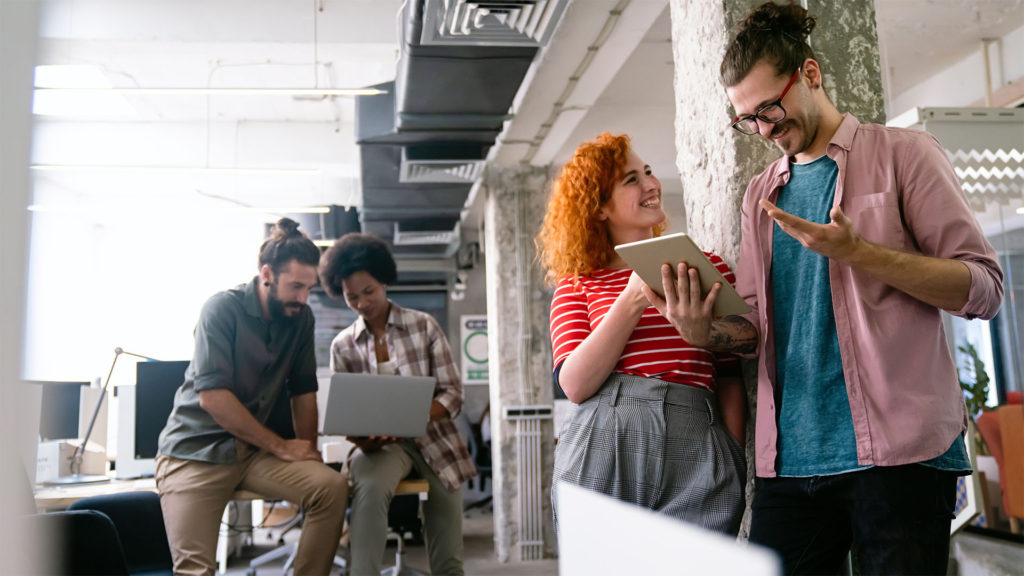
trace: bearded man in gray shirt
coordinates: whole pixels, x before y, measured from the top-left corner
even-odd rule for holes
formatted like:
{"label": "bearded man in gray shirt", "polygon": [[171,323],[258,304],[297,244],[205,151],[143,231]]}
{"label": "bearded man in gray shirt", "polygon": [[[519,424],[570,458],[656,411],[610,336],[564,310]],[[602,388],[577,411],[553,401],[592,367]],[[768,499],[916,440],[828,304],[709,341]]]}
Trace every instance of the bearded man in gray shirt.
{"label": "bearded man in gray shirt", "polygon": [[[324,464],[317,448],[318,415],[316,396],[317,386],[313,336],[314,317],[306,303],[311,289],[318,284],[319,250],[291,219],[282,218],[259,250],[259,274],[248,283],[212,296],[204,306],[195,330],[195,352],[159,440],[156,479],[176,574],[213,574],[219,521],[226,504],[235,490],[245,490],[300,505],[306,514],[294,566],[296,574],[329,574],[340,537],[347,500],[347,479]],[[266,426],[272,409],[285,388],[290,399],[294,438],[286,439]]]}

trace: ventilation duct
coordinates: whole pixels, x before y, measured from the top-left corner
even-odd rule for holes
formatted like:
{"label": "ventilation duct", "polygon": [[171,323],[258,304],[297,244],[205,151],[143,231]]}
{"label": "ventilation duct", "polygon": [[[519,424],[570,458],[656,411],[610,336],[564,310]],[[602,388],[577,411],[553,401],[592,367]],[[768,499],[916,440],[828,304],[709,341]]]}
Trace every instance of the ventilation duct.
{"label": "ventilation duct", "polygon": [[411,146],[403,148],[400,174],[399,178],[402,183],[444,183],[471,184],[481,177],[485,165],[484,154],[486,147],[478,145],[438,145],[436,146]]}
{"label": "ventilation duct", "polygon": [[476,1],[453,0],[427,0],[424,10],[424,23],[420,44],[425,45],[458,45],[517,46],[538,47],[546,44],[566,7],[569,0]]}
{"label": "ventilation duct", "polygon": [[400,181],[404,183],[464,183],[471,184],[480,177],[485,164],[484,160],[470,161],[444,160],[403,160]]}
{"label": "ventilation duct", "polygon": [[458,251],[461,240],[457,227],[473,184],[481,177],[487,154],[510,116],[511,105],[542,43],[548,39],[568,4],[566,0],[487,2],[407,0],[401,18],[400,49],[395,82],[375,86],[386,93],[356,97],[356,138],[360,148],[362,196],[360,214],[362,229],[392,242],[396,259],[418,259],[447,258]]}
{"label": "ventilation duct", "polygon": [[460,226],[457,222],[452,230],[411,230],[401,231],[399,223],[394,223],[393,246],[437,245],[446,246],[458,246],[460,238]]}
{"label": "ventilation duct", "polygon": [[[330,242],[350,232],[359,232],[361,228],[358,211],[354,208],[335,205],[331,205],[327,213],[290,213],[285,215],[300,224],[300,230],[304,232],[314,241],[322,244]],[[267,234],[269,237],[269,230],[274,224],[267,224]]]}

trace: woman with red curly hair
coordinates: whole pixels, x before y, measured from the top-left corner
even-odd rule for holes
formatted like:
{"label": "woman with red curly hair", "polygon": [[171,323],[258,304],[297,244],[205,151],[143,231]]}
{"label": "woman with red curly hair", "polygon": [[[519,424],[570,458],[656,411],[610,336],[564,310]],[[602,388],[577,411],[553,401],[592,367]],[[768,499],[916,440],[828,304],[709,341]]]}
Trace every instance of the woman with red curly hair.
{"label": "woman with red curly hair", "polygon": [[[604,134],[579,146],[554,183],[543,226],[536,242],[549,281],[556,284],[550,315],[555,379],[576,408],[561,431],[556,449],[552,498],[556,500],[558,482],[569,482],[713,530],[736,535],[744,509],[745,455],[741,444],[745,422],[743,386],[735,359],[719,361],[712,352],[686,344],[671,323],[652,306],[640,280],[614,251],[614,245],[656,237],[667,227],[660,184],[649,166],[631,149],[629,136]],[[735,278],[720,257],[708,255],[731,283]]]}

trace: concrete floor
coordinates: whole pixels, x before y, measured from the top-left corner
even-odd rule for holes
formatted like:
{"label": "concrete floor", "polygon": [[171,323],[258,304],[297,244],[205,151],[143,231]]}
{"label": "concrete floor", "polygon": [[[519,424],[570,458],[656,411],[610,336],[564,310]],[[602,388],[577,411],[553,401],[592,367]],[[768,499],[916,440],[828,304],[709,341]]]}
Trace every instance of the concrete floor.
{"label": "concrete floor", "polygon": [[[949,576],[1019,576],[1024,573],[1024,544],[1009,542],[979,534],[962,531],[952,538]],[[490,512],[474,510],[467,513],[463,527],[465,547],[464,568],[468,576],[545,576],[558,574],[558,560],[552,559],[527,563],[500,563],[495,559],[493,539],[493,518]],[[249,559],[273,548],[273,544],[263,544],[245,548],[241,554],[230,559],[227,574],[231,576],[243,576],[247,572]],[[407,546],[405,564],[426,573],[429,567],[424,546]],[[283,560],[258,569],[258,575],[275,576],[281,573]],[[385,552],[384,567],[394,566],[395,561],[395,547],[392,541]],[[286,536],[286,541],[291,542],[297,539],[298,533],[294,531]]]}
{"label": "concrete floor", "polygon": [[[464,564],[465,574],[473,576],[541,576],[556,575],[558,571],[557,558],[527,563],[501,563],[496,560],[494,553],[493,530],[493,516],[488,512],[470,511],[464,520],[463,528],[465,549]],[[274,548],[269,545],[259,545],[252,547],[247,547],[240,556],[230,558],[226,574],[232,576],[245,576],[250,558]],[[427,574],[429,568],[425,546],[407,546],[405,564]],[[283,565],[283,561],[259,568],[257,574],[263,576],[275,576],[279,574]],[[395,566],[395,549],[393,541],[385,552],[384,567]],[[298,536],[294,532],[286,535],[286,541],[292,541]]]}
{"label": "concrete floor", "polygon": [[953,537],[951,544],[951,563],[950,576],[1018,576],[1024,573],[1024,545],[969,532],[962,531]]}

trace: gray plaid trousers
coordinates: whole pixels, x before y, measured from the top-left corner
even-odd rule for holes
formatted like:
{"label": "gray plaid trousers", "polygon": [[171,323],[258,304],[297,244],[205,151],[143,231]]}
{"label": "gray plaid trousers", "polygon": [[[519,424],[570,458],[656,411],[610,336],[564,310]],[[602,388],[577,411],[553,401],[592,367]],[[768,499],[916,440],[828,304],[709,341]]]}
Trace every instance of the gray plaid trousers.
{"label": "gray plaid trousers", "polygon": [[594,396],[577,406],[562,428],[556,448],[552,491],[553,511],[557,502],[558,482],[568,482],[705,528],[732,535],[738,532],[744,509],[746,466],[744,450],[728,431],[721,419],[714,394],[704,389],[614,372]]}

